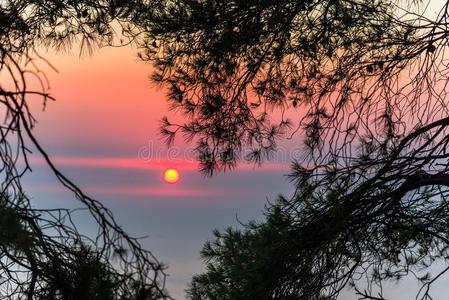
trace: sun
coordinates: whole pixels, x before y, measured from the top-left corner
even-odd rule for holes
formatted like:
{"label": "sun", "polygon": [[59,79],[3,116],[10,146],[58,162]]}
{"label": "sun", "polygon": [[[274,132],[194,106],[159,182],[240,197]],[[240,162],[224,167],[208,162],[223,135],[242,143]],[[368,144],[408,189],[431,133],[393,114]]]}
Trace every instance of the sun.
{"label": "sun", "polygon": [[164,175],[164,181],[168,183],[174,184],[178,182],[180,178],[179,172],[175,169],[172,168],[165,170]]}

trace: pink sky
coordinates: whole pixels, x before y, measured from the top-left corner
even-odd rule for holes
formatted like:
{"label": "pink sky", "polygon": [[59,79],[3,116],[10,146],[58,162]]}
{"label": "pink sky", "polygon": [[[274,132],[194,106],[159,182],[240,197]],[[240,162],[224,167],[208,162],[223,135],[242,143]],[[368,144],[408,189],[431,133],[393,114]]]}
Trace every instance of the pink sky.
{"label": "pink sky", "polygon": [[[170,265],[168,287],[175,298],[183,299],[184,290],[192,275],[201,271],[202,263],[199,257],[199,251],[213,228],[238,225],[237,219],[244,221],[260,217],[267,199],[274,200],[279,193],[290,191],[291,186],[282,175],[288,173],[289,149],[288,145],[278,160],[265,164],[260,169],[248,164],[241,164],[237,170],[206,179],[198,172],[193,147],[178,139],[174,148],[169,150],[162,143],[158,135],[159,120],[165,115],[174,116],[167,108],[163,91],[153,86],[148,78],[151,71],[150,65],[138,61],[135,49],[127,48],[117,49],[101,49],[91,57],[79,58],[77,54],[47,54],[47,58],[59,69],[59,74],[47,69],[47,73],[51,86],[50,91],[57,101],[48,104],[44,113],[38,100],[33,106],[38,123],[34,132],[57,166],[90,195],[102,201],[113,210],[119,223],[131,234],[150,237],[144,244],[160,259]],[[33,155],[31,161],[33,172],[29,175],[26,187],[37,205],[48,206],[67,206],[76,205],[68,193],[58,186],[41,158]],[[181,182],[172,186],[163,182],[162,172],[169,167],[176,167],[181,172]]]}

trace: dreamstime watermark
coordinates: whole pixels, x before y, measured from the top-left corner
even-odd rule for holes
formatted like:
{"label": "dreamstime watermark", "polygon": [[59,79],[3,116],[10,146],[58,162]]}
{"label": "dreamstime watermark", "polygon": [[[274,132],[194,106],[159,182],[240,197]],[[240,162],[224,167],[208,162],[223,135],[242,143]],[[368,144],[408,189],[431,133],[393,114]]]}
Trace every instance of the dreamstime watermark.
{"label": "dreamstime watermark", "polygon": [[[158,146],[150,139],[147,144],[138,149],[138,159],[145,161],[164,160],[184,162],[194,162],[198,161],[198,153],[197,148],[189,145],[165,147],[163,146]],[[273,163],[290,163],[295,160],[300,160],[304,158],[304,151],[298,148],[294,149],[281,146],[261,157],[263,161],[269,161]],[[246,160],[251,155],[252,151],[250,148],[245,148],[237,154],[236,152],[236,160]]]}

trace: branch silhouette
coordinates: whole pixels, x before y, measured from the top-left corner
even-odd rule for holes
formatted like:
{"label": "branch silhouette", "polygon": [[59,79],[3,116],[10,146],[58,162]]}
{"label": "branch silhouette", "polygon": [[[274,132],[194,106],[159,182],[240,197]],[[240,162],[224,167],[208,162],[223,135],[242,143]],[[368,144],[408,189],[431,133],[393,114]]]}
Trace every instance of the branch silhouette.
{"label": "branch silhouette", "polygon": [[[0,99],[3,121],[0,127],[0,213],[2,217],[0,223],[0,299],[121,299],[171,299],[165,288],[165,266],[156,259],[152,253],[141,246],[139,239],[132,237],[119,226],[111,212],[103,204],[87,195],[58,169],[33,133],[35,122],[30,104],[42,99],[44,107],[48,101],[56,100],[47,92],[46,68],[55,69],[38,51],[44,47],[70,51],[78,44],[80,48],[80,55],[91,52],[98,47],[111,46],[123,46],[144,41],[143,24],[151,21],[152,10],[159,5],[152,1],[55,1],[47,2],[21,0],[0,2]],[[61,185],[73,193],[80,203],[80,209],[38,209],[33,207],[22,185],[22,177],[32,170],[29,157],[33,150],[42,157]],[[88,213],[97,227],[97,235],[91,236],[82,234],[77,227],[77,213]]]}
{"label": "branch silhouette", "polygon": [[[154,22],[148,25],[148,39],[143,59],[154,63],[153,81],[166,87],[172,108],[186,117],[183,122],[175,123],[163,118],[161,130],[170,144],[180,135],[197,142],[197,154],[203,171],[207,176],[236,167],[240,159],[260,164],[271,157],[281,139],[299,136],[302,158],[293,162],[290,178],[297,192],[290,198],[281,197],[266,209],[266,221],[259,223],[251,223],[243,228],[215,232],[215,238],[204,246],[202,254],[206,262],[206,272],[193,278],[188,296],[193,299],[336,299],[344,288],[349,287],[363,299],[387,299],[382,285],[386,282],[414,276],[423,288],[417,292],[417,299],[431,299],[431,286],[446,270],[432,276],[427,273],[436,262],[446,264],[448,255],[448,151],[447,60],[449,1],[441,1],[435,15],[429,12],[430,1],[357,0],[249,1],[180,0],[165,2],[163,9],[155,9]],[[242,157],[243,150],[251,149],[250,155]]]}

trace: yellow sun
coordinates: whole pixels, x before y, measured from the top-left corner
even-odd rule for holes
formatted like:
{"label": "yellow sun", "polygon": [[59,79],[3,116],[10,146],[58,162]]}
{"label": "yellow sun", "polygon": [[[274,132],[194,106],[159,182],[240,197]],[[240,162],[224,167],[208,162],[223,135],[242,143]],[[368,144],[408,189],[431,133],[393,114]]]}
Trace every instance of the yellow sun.
{"label": "yellow sun", "polygon": [[164,180],[165,182],[173,184],[178,182],[180,178],[179,172],[175,169],[172,168],[168,169],[164,172]]}

